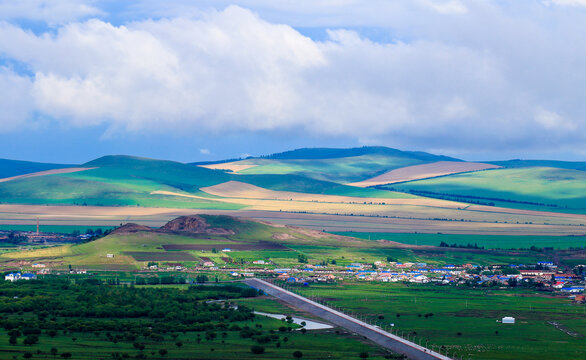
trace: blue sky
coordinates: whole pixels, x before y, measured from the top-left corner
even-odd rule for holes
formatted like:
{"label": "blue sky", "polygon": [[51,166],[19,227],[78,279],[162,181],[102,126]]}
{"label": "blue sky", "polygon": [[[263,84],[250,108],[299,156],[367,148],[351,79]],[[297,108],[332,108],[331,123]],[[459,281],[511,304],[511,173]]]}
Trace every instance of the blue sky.
{"label": "blue sky", "polygon": [[469,159],[544,158],[584,160],[586,149],[586,0],[503,1],[485,0],[370,0],[198,1],[0,0],[0,147],[0,157],[77,164],[107,154],[128,154],[185,161],[201,161],[271,153],[302,147],[342,147],[378,145],[433,152]]}

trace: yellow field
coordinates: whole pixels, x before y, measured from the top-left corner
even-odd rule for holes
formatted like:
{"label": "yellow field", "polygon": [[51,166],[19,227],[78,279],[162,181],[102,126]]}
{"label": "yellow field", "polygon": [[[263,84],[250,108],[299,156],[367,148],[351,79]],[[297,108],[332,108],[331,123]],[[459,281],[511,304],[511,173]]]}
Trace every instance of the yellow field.
{"label": "yellow field", "polygon": [[326,203],[353,204],[362,204],[366,203],[379,204],[408,205],[413,205],[432,206],[444,208],[465,208],[467,204],[450,201],[426,198],[399,198],[395,199],[391,198],[378,198],[356,197],[332,195],[315,194],[270,190],[249,184],[236,181],[230,181],[221,184],[209,187],[201,188],[202,191],[214,195],[226,198],[236,198],[240,200],[237,202],[242,204],[241,199],[253,199],[276,200],[292,201]]}
{"label": "yellow field", "polygon": [[461,162],[441,161],[439,162],[405,167],[393,170],[378,176],[363,181],[347,184],[353,186],[364,187],[402,182],[435,177],[458,173],[483,170],[500,168],[500,166],[490,164],[469,162]]}
{"label": "yellow field", "polygon": [[203,165],[198,165],[209,169],[222,170],[228,170],[233,172],[236,173],[239,171],[245,170],[254,167],[258,165],[250,164],[241,164],[240,161],[230,162],[217,164]]}

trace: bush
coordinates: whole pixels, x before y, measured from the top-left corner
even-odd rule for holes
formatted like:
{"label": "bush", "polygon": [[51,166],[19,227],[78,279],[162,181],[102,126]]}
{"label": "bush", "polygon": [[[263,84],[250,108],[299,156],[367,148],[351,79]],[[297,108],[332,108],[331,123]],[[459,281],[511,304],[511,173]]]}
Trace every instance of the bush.
{"label": "bush", "polygon": [[263,354],[265,352],[265,348],[264,346],[254,345],[252,346],[251,347],[251,352],[254,354]]}
{"label": "bush", "polygon": [[361,359],[365,359],[369,357],[369,356],[368,352],[361,352],[359,355],[359,356]]}
{"label": "bush", "polygon": [[301,351],[297,351],[293,352],[293,357],[297,359],[303,358],[302,357],[303,355]]}

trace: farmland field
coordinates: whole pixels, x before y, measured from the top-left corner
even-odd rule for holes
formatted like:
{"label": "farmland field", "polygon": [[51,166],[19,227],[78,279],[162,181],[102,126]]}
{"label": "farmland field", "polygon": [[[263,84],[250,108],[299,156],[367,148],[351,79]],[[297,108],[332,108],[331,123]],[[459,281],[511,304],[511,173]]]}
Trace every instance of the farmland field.
{"label": "farmland field", "polygon": [[[344,308],[348,312],[361,314],[361,317],[388,329],[394,323],[394,330],[426,343],[446,347],[451,355],[465,358],[494,360],[501,359],[580,359],[586,350],[582,337],[573,337],[549,325],[547,321],[557,321],[572,330],[582,334],[586,334],[586,324],[583,320],[583,305],[573,305],[567,298],[540,295],[526,289],[460,288],[446,286],[393,283],[376,283],[346,282],[342,284],[315,285],[305,288],[300,287],[296,290],[302,294],[320,297],[333,305]],[[502,324],[496,321],[505,316],[514,316],[517,320],[516,325]]]}
{"label": "farmland field", "polygon": [[563,249],[573,247],[582,247],[586,246],[586,237],[582,236],[511,236],[503,235],[499,236],[493,235],[472,235],[450,234],[416,234],[394,233],[348,232],[333,232],[337,235],[350,236],[374,240],[383,239],[411,245],[427,245],[438,246],[442,241],[451,244],[463,245],[474,244],[490,249],[503,249],[530,248],[531,246],[544,247],[552,247],[558,249]]}
{"label": "farmland field", "polygon": [[542,167],[528,168],[500,169],[471,173],[459,174],[440,178],[423,180],[391,185],[386,188],[444,198],[453,200],[466,201],[466,199],[473,201],[492,202],[496,205],[524,209],[533,209],[564,212],[586,213],[586,172],[577,170]]}
{"label": "farmland field", "polygon": [[458,173],[484,170],[498,168],[498,166],[490,164],[469,162],[454,162],[442,161],[440,162],[410,166],[392,170],[376,177],[358,182],[352,183],[347,185],[364,187],[403,182],[449,175]]}

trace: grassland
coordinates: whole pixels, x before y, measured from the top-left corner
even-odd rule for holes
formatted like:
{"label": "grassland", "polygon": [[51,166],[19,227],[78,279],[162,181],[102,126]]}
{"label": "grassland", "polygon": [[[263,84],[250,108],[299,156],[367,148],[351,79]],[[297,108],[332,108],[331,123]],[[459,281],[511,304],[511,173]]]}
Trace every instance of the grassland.
{"label": "grassland", "polygon": [[[573,305],[567,298],[538,295],[529,290],[517,289],[463,288],[443,286],[394,283],[371,283],[349,282],[341,284],[317,285],[296,289],[302,294],[320,297],[329,303],[338,306],[389,329],[394,323],[394,330],[407,335],[430,346],[446,346],[450,354],[469,359],[573,359],[581,358],[586,350],[582,337],[572,337],[550,325],[547,321],[555,321],[578,333],[585,334],[584,305]],[[496,321],[505,316],[514,316],[518,321],[513,325],[502,324]],[[428,317],[422,316],[431,313]]]}
{"label": "grassland", "polygon": [[532,168],[502,169],[454,175],[451,176],[392,185],[386,188],[404,191],[414,191],[418,193],[428,192],[427,195],[462,201],[470,200],[484,203],[491,202],[498,206],[527,209],[567,212],[586,213],[586,172],[575,170],[540,167]]}

